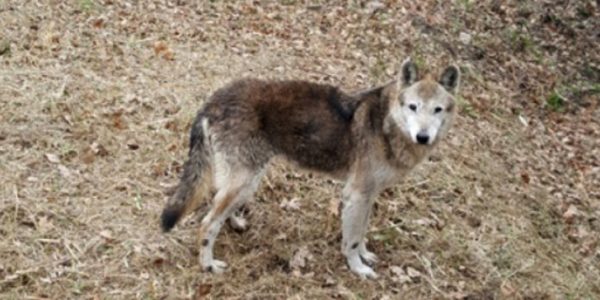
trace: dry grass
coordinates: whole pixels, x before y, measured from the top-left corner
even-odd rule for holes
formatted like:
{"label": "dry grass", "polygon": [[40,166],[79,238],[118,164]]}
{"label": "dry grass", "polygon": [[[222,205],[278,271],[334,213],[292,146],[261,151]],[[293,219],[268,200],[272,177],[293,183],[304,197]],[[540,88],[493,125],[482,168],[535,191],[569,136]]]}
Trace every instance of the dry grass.
{"label": "dry grass", "polygon": [[[89,0],[47,1],[0,1],[0,233],[0,298],[9,299],[245,298],[441,299],[596,299],[600,297],[600,166],[599,55],[597,30],[599,23],[597,1],[563,1],[555,5],[540,1],[425,1],[417,6],[410,1],[383,2],[380,9],[352,1],[285,1],[254,6],[252,1],[197,4],[193,1],[112,1]],[[339,224],[334,207],[340,185],[275,163],[250,208],[251,230],[241,234],[225,229],[217,241],[216,254],[230,263],[231,269],[221,277],[202,273],[198,267],[194,221],[188,221],[166,236],[159,231],[158,216],[169,190],[176,182],[185,155],[189,123],[204,97],[231,79],[249,75],[267,78],[301,78],[337,84],[351,90],[389,81],[404,55],[412,54],[423,67],[439,67],[449,61],[457,61],[466,73],[459,120],[445,144],[404,183],[385,192],[378,200],[370,234],[371,247],[383,260],[375,269],[382,275],[378,281],[361,281],[349,273],[339,252]],[[309,252],[304,268],[289,263],[297,253]],[[280,204],[296,200],[301,209]]]}

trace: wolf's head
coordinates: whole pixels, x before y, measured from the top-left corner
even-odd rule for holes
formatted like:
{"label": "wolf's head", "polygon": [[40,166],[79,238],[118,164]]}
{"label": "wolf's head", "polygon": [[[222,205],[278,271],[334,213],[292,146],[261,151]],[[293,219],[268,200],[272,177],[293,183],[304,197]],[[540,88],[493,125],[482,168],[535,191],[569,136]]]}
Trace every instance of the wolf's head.
{"label": "wolf's head", "polygon": [[443,137],[447,132],[453,119],[455,108],[455,102],[454,97],[459,87],[460,79],[460,70],[454,65],[447,67],[436,80],[430,75],[420,78],[415,64],[408,58],[403,63],[391,95],[389,110],[389,117],[405,136],[415,143],[426,145],[431,145]]}

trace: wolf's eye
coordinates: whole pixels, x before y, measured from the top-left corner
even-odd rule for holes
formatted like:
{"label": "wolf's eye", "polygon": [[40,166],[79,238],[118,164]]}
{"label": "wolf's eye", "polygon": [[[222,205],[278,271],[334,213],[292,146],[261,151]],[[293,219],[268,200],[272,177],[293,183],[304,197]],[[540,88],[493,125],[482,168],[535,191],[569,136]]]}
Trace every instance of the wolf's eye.
{"label": "wolf's eye", "polygon": [[442,107],[437,107],[434,109],[434,113],[436,113],[436,114],[441,112],[443,110]]}
{"label": "wolf's eye", "polygon": [[416,112],[417,108],[418,107],[414,104],[410,104],[409,106],[409,110],[410,108],[411,110]]}

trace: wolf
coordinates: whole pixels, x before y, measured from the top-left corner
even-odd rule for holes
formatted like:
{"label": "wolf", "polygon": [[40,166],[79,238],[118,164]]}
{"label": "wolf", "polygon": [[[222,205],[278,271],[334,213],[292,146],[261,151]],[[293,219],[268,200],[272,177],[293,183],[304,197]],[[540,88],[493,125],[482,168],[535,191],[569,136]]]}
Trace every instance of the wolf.
{"label": "wolf", "polygon": [[228,218],[232,227],[244,229],[247,221],[234,213],[255,194],[271,158],[278,156],[304,169],[326,174],[345,182],[342,194],[341,210],[342,236],[341,248],[350,270],[362,278],[378,278],[371,266],[379,259],[365,246],[368,222],[374,200],[383,189],[397,183],[404,177],[436,147],[447,133],[455,115],[455,96],[459,87],[461,73],[456,65],[447,66],[437,78],[429,74],[421,77],[414,62],[408,57],[402,64],[396,79],[378,87],[353,93],[347,93],[334,86],[303,81],[269,81],[247,78],[236,81],[216,91],[204,104],[197,114],[192,126],[189,143],[189,159],[185,162],[182,176],[173,196],[168,200],[161,216],[162,229],[167,232],[187,213],[193,211],[206,202],[212,200],[212,206],[201,222],[199,230],[200,251],[199,260],[204,271],[221,273],[228,264],[213,257],[213,246],[222,226]]}

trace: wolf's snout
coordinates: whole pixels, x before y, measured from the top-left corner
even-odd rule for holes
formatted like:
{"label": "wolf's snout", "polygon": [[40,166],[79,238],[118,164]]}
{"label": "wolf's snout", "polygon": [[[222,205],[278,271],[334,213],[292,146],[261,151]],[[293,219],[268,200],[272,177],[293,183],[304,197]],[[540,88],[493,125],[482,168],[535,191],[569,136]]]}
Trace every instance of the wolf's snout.
{"label": "wolf's snout", "polygon": [[418,133],[416,137],[418,143],[421,144],[427,144],[429,141],[430,140],[430,136],[426,133]]}

